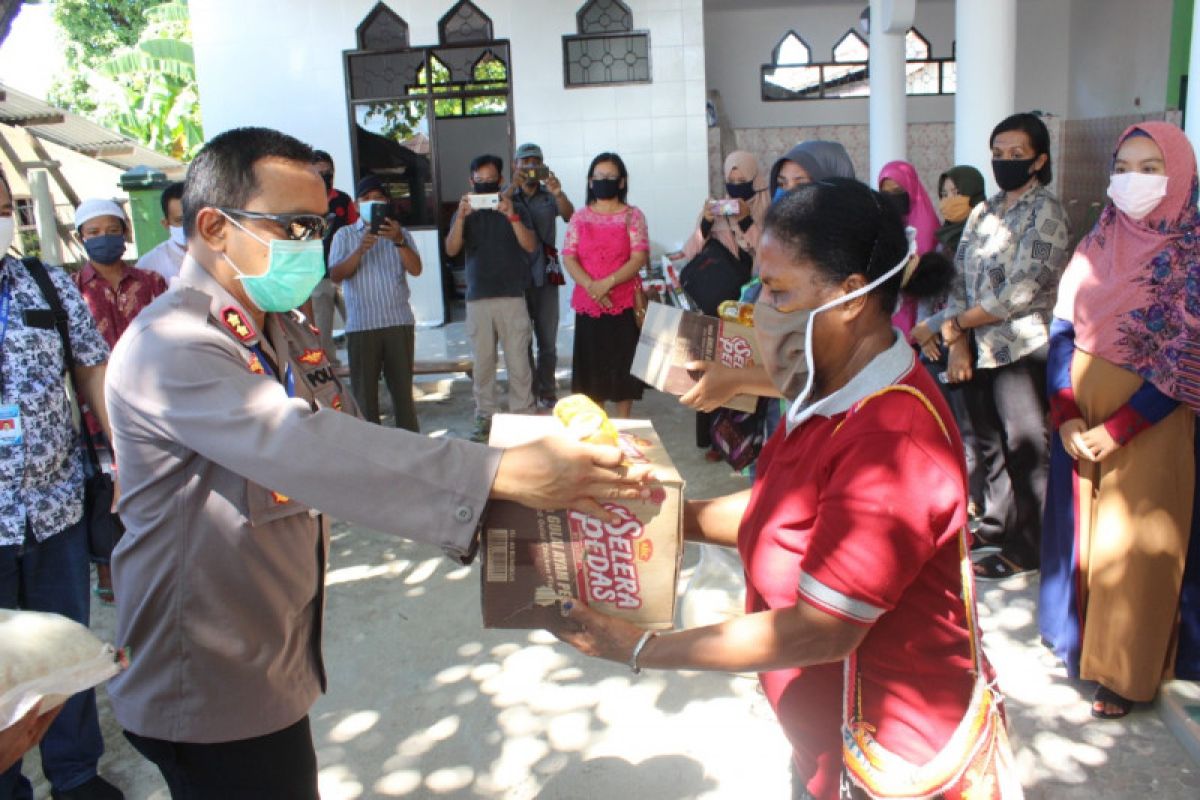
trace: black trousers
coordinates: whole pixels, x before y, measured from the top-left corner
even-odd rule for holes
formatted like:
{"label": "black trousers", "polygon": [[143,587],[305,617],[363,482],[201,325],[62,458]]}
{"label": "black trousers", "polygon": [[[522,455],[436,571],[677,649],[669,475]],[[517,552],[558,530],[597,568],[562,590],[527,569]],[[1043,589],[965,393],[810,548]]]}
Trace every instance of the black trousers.
{"label": "black trousers", "polygon": [[124,735],[140,753],[158,767],[166,782],[173,800],[319,800],[316,759],[308,716],[278,732],[244,740],[209,744],[181,743],[142,737],[127,731]]}
{"label": "black trousers", "polygon": [[965,385],[967,406],[985,470],[984,511],[979,537],[991,544],[998,545],[1005,557],[1026,568],[1039,567],[1042,517],[1046,491],[1049,459],[1047,418],[1046,375],[1047,347],[1042,348],[1012,364],[995,368],[975,370],[973,379]]}
{"label": "black trousers", "polygon": [[379,379],[382,372],[392,402],[396,427],[418,432],[419,428],[413,396],[413,380],[415,345],[415,327],[411,324],[347,333],[347,347],[352,391],[364,419],[380,425]]}

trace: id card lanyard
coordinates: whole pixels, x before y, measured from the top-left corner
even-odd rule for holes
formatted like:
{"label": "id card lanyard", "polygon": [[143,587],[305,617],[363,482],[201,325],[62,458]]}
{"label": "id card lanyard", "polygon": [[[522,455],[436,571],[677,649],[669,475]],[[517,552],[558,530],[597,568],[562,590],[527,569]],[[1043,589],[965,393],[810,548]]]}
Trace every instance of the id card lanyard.
{"label": "id card lanyard", "polygon": [[12,292],[11,281],[6,272],[0,278],[0,446],[21,444],[23,440],[22,425],[19,406],[14,403],[6,403],[4,396],[5,374],[5,345],[10,316]]}
{"label": "id card lanyard", "polygon": [[6,271],[0,278],[0,404],[4,404],[5,384],[5,363],[6,359],[5,346],[9,322],[12,292],[10,280]]}

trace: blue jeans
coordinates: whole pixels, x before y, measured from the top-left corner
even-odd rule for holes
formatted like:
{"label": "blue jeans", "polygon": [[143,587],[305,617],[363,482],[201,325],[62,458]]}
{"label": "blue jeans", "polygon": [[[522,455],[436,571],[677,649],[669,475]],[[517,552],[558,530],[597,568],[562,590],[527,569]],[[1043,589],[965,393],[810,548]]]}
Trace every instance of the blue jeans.
{"label": "blue jeans", "polygon": [[[89,560],[85,528],[81,521],[39,543],[28,531],[24,545],[0,546],[0,608],[55,612],[88,626],[90,617]],[[104,750],[98,719],[94,689],[71,696],[49,729],[40,747],[44,775],[56,791],[71,790],[97,775],[97,763]],[[21,773],[19,762],[0,775],[0,800],[32,800],[32,785]]]}

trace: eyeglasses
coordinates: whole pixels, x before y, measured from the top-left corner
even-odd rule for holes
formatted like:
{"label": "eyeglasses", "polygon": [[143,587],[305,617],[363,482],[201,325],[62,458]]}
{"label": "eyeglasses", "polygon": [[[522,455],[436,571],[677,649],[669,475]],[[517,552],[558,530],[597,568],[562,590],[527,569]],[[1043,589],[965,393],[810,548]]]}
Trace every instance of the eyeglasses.
{"label": "eyeglasses", "polygon": [[271,221],[280,227],[288,239],[303,241],[323,238],[327,227],[326,219],[322,215],[306,213],[282,214],[272,214],[229,208],[218,208],[218,210],[228,215],[245,219]]}

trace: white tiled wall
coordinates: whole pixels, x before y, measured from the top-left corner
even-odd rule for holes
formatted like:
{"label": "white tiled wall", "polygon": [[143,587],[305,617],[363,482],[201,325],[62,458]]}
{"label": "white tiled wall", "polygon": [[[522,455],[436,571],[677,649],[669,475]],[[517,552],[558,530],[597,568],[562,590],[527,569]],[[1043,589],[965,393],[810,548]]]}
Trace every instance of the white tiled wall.
{"label": "white tiled wall", "polygon": [[[634,15],[634,28],[650,31],[653,84],[565,90],[563,83],[561,36],[575,33],[575,16],[583,0],[475,0],[492,20],[496,37],[512,41],[515,141],[537,141],[574,201],[582,202],[586,169],[594,155],[607,149],[621,153],[630,171],[630,201],[646,213],[655,251],[674,250],[690,233],[698,206],[707,193],[703,0],[626,0]],[[339,171],[338,187],[348,188],[352,183],[342,50],[355,48],[355,28],[374,6],[376,0],[289,0],[284,14],[277,0],[208,0],[190,5],[204,125],[209,136],[235,126],[258,124],[282,129],[332,153]],[[407,21],[414,46],[437,43],[437,22],[455,0],[388,0],[387,5]],[[427,270],[414,288],[415,298],[436,297],[437,270]]]}

